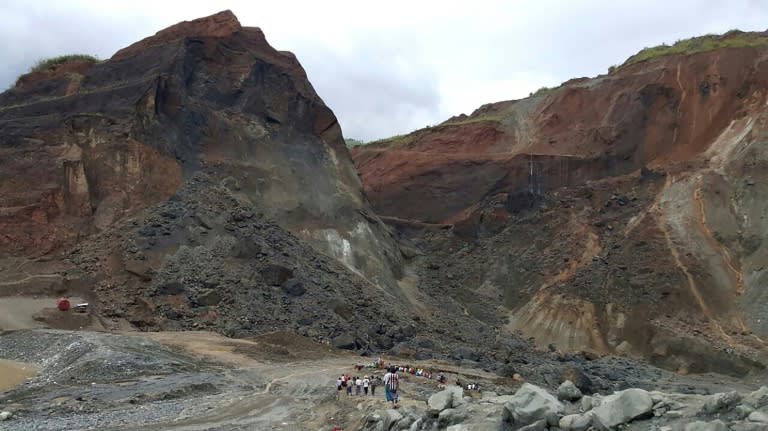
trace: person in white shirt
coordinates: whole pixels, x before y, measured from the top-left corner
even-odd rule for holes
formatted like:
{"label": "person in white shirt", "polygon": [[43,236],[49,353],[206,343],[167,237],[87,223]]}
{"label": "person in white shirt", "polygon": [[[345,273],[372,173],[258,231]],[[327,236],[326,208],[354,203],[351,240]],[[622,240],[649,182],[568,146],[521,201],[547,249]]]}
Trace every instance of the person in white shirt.
{"label": "person in white shirt", "polygon": [[368,375],[364,376],[364,377],[362,382],[364,395],[368,396],[369,385],[370,387],[370,381]]}

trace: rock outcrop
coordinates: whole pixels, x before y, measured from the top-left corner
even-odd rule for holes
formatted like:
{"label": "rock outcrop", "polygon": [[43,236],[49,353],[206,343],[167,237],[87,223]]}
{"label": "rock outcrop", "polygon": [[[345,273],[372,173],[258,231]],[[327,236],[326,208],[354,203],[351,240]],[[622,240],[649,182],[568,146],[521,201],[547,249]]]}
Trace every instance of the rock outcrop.
{"label": "rock outcrop", "polygon": [[[445,294],[486,324],[534,337],[540,346],[553,345],[562,350],[586,349],[649,358],[659,365],[682,372],[719,371],[739,375],[755,368],[768,333],[765,288],[768,262],[765,173],[768,166],[768,46],[765,33],[734,33],[720,37],[754,39],[756,43],[695,53],[660,56],[622,66],[608,75],[573,80],[525,99],[484,105],[474,112],[410,134],[354,148],[353,157],[374,209],[428,257],[414,259],[426,295]],[[498,313],[488,312],[501,302],[506,307]]]}
{"label": "rock outcrop", "polygon": [[[58,293],[75,287],[98,297],[103,306],[94,308],[143,326],[165,320],[178,321],[186,315],[197,323],[230,320],[235,328],[254,327],[252,308],[262,301],[275,313],[258,327],[277,327],[311,325],[312,313],[290,312],[291,304],[316,302],[318,289],[328,298],[315,305],[316,312],[338,317],[363,298],[397,301],[392,292],[401,269],[401,254],[389,231],[368,206],[335,116],[315,92],[295,56],[272,48],[259,28],[243,27],[229,10],[204,18],[177,24],[122,50],[106,61],[59,65],[55,72],[20,77],[17,86],[0,95],[0,258],[9,263],[0,265],[3,293]],[[280,264],[303,279],[287,280],[279,270],[261,278],[254,275]],[[263,296],[238,305],[234,295]],[[227,306],[239,307],[238,317],[224,314]],[[337,330],[322,329],[327,337]],[[281,287],[273,293],[276,278]]]}

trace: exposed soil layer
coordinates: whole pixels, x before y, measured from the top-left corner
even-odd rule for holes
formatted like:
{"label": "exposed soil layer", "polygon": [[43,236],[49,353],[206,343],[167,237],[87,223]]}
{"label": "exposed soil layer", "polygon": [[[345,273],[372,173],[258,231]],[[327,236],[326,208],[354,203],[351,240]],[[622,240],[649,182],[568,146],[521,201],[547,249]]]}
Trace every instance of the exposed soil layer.
{"label": "exposed soil layer", "polygon": [[761,45],[655,58],[625,66],[608,75],[568,81],[556,89],[526,99],[484,105],[471,114],[454,117],[441,124],[402,136],[354,148],[352,154],[374,209],[384,217],[410,249],[412,271],[418,274],[420,290],[430,297],[448,297],[456,304],[452,312],[469,314],[508,335],[520,331],[539,345],[634,355],[683,373],[714,370],[740,375],[765,364],[765,340],[768,336],[765,290],[768,264],[765,173],[768,166],[768,109],[768,49]]}

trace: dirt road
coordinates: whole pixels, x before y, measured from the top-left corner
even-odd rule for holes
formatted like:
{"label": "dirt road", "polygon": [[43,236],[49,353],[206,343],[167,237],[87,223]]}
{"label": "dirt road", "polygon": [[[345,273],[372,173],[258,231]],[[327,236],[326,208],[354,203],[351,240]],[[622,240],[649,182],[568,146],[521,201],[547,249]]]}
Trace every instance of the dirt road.
{"label": "dirt road", "polygon": [[[48,327],[47,325],[34,319],[35,315],[40,313],[47,309],[56,308],[57,298],[50,298],[14,296],[9,297],[0,297],[0,330],[11,330]],[[72,305],[86,301],[82,298],[74,297],[70,297],[69,300]]]}

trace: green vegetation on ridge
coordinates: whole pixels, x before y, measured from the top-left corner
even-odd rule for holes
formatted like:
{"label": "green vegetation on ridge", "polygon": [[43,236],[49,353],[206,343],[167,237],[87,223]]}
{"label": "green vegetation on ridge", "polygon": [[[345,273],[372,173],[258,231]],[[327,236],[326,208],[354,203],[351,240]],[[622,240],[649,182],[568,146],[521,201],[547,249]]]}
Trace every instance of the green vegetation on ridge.
{"label": "green vegetation on ridge", "polygon": [[[647,47],[630,57],[622,65],[611,65],[608,69],[608,73],[612,74],[618,71],[623,67],[643,61],[659,57],[678,54],[689,55],[724,48],[736,48],[768,45],[768,34],[761,32],[746,32],[738,30],[731,30],[722,35],[711,34],[679,40],[671,45],[664,44],[653,47]],[[454,117],[436,126],[430,126],[407,133],[373,141],[366,144],[379,144],[396,146],[408,144],[414,141],[428,130],[449,126],[459,126],[473,123],[489,121],[500,123],[505,122],[505,113],[475,113],[469,116]],[[529,97],[543,96],[571,82],[567,81],[556,87],[542,87],[534,92],[529,93]]]}
{"label": "green vegetation on ridge", "polygon": [[653,47],[643,49],[636,54],[627,59],[622,66],[627,66],[642,61],[657,57],[678,54],[685,54],[689,55],[721,48],[734,48],[754,46],[759,46],[768,44],[768,35],[763,33],[745,32],[738,30],[732,30],[722,35],[716,35],[712,34],[686,39],[679,40],[672,45],[663,44]]}
{"label": "green vegetation on ridge", "polygon": [[70,54],[39,60],[29,69],[28,73],[47,71],[63,64],[74,61],[84,61],[99,62],[98,58],[94,56],[85,54]]}
{"label": "green vegetation on ridge", "polygon": [[344,138],[347,148],[352,148],[357,146],[366,145],[366,142],[357,139],[351,138]]}

